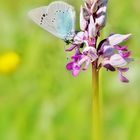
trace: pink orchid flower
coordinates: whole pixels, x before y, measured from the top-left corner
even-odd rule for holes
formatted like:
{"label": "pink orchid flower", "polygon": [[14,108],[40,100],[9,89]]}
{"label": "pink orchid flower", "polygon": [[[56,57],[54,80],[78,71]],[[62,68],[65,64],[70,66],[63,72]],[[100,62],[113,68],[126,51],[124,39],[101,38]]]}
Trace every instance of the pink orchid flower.
{"label": "pink orchid flower", "polygon": [[81,31],[77,32],[73,39],[72,46],[65,51],[71,51],[75,50],[76,51],[75,55],[71,57],[72,61],[68,63],[66,67],[67,69],[68,70],[72,72],[73,76],[78,76],[82,69],[83,70],[87,70],[90,64],[95,63],[93,64],[97,65],[96,67],[98,70],[103,67],[111,71],[118,71],[120,79],[123,82],[129,82],[129,81],[123,74],[128,71],[128,64],[133,60],[131,57],[131,52],[129,51],[127,46],[120,46],[120,43],[130,38],[131,34],[122,35],[120,34],[113,34],[108,37],[97,44],[97,39],[99,38],[100,34],[100,30],[105,26],[106,20],[107,4],[108,0],[85,0],[85,7],[81,6],[80,19],[80,27]]}
{"label": "pink orchid flower", "polygon": [[[126,78],[122,75],[124,71],[125,73],[126,71],[127,68],[128,71],[128,68],[125,67],[129,66],[127,65],[134,59],[130,58],[131,54],[128,50],[126,46],[119,46],[119,44],[128,39],[131,35],[132,34],[125,35],[116,34],[109,36],[100,47],[100,49],[98,51],[100,55],[101,59],[99,60],[101,60],[99,66],[100,64],[109,70],[112,71],[118,70],[119,71],[120,79],[120,80],[124,82],[128,82],[128,80],[126,80]],[[125,68],[125,71],[124,70]]]}

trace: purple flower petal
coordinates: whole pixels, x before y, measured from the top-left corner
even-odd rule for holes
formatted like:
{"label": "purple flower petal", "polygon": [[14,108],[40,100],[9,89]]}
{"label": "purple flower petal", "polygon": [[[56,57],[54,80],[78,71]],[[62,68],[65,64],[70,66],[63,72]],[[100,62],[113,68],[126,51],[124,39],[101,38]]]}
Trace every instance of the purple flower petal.
{"label": "purple flower petal", "polygon": [[87,59],[89,59],[93,62],[94,61],[98,58],[97,51],[94,47],[85,47],[83,51],[83,54],[89,58]]}
{"label": "purple flower petal", "polygon": [[81,67],[77,66],[73,69],[72,73],[74,77],[78,76],[80,72],[80,68]]}
{"label": "purple flower petal", "polygon": [[119,72],[119,76],[121,81],[125,83],[129,83],[129,80],[121,74],[123,73],[121,72]]}
{"label": "purple flower petal", "polygon": [[95,46],[96,44],[96,38],[91,38],[93,39],[89,40],[88,44],[89,42],[89,46]]}
{"label": "purple flower petal", "polygon": [[128,68],[119,68],[117,69],[121,72],[126,72],[130,69]]}
{"label": "purple flower petal", "polygon": [[116,70],[113,66],[109,64],[105,64],[104,67],[108,69],[107,70],[113,71],[117,71]]}
{"label": "purple flower petal", "polygon": [[71,62],[66,65],[67,70],[71,71],[72,69],[73,71],[73,63],[75,62]]}
{"label": "purple flower petal", "polygon": [[103,49],[103,56],[105,57],[109,57],[115,53],[115,48],[114,47],[105,45]]}
{"label": "purple flower petal", "polygon": [[131,35],[132,34],[123,35],[119,34],[115,34],[108,37],[108,39],[109,45],[113,45],[111,46],[117,45],[128,39]]}
{"label": "purple flower petal", "polygon": [[89,59],[87,56],[84,56],[80,61],[79,59],[78,65],[81,65]]}
{"label": "purple flower petal", "polygon": [[123,58],[127,58],[131,56],[131,51],[126,51],[128,52],[123,52],[122,54]]}
{"label": "purple flower petal", "polygon": [[132,58],[125,58],[125,59],[127,62],[128,63],[132,62],[133,61],[135,60]]}
{"label": "purple flower petal", "polygon": [[77,45],[73,45],[69,48],[65,50],[68,51],[72,51],[75,47],[76,49]]}
{"label": "purple flower petal", "polygon": [[74,54],[79,56],[83,54],[81,53],[79,48],[76,48],[76,54]]}
{"label": "purple flower petal", "polygon": [[129,47],[125,46],[120,46],[116,45],[118,46],[113,46],[118,50],[125,51],[129,50],[127,48]]}
{"label": "purple flower petal", "polygon": [[75,62],[82,58],[82,55],[80,54],[81,55],[77,54],[79,55],[75,54],[76,55],[72,56],[72,58]]}
{"label": "purple flower petal", "polygon": [[127,61],[119,54],[115,54],[111,56],[110,59],[110,64],[115,67],[122,67],[127,65]]}

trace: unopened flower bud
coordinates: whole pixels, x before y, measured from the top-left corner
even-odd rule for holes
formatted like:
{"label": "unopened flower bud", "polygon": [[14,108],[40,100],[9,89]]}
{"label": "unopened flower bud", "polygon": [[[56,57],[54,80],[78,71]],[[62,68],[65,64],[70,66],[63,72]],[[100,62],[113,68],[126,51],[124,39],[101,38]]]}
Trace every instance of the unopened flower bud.
{"label": "unopened flower bud", "polygon": [[106,19],[107,7],[107,1],[103,1],[105,2],[101,4],[96,14],[97,15],[96,22],[97,26],[98,25],[99,30],[100,30],[104,27],[106,23]]}
{"label": "unopened flower bud", "polygon": [[90,21],[88,29],[89,36],[90,38],[94,38],[97,34],[97,29],[92,15],[90,18]]}
{"label": "unopened flower bud", "polygon": [[82,6],[81,6],[80,19],[80,27],[82,31],[85,31],[87,27],[88,21],[85,19],[84,14],[84,10]]}

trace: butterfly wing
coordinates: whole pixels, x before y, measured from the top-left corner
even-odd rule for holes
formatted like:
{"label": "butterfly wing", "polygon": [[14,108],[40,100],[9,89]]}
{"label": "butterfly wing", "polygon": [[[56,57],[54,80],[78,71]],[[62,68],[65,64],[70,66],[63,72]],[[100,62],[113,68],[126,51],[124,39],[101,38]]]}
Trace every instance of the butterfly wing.
{"label": "butterfly wing", "polygon": [[74,8],[70,5],[64,2],[57,1],[52,3],[48,6],[46,6],[34,9],[29,12],[29,15],[33,21],[39,25],[39,26],[56,36],[62,39],[69,39],[74,34],[75,30],[75,12]]}

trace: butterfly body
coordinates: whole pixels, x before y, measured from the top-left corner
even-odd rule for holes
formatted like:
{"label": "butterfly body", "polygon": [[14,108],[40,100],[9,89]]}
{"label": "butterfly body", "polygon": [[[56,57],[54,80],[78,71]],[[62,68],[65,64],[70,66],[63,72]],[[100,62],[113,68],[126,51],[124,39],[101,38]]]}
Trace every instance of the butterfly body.
{"label": "butterfly body", "polygon": [[65,40],[72,40],[72,39],[75,34],[75,12],[74,8],[70,5],[64,2],[58,1],[54,2],[53,1],[50,5],[34,9],[29,12],[29,15],[33,21],[39,25],[41,27],[51,33],[57,37],[62,39]]}

